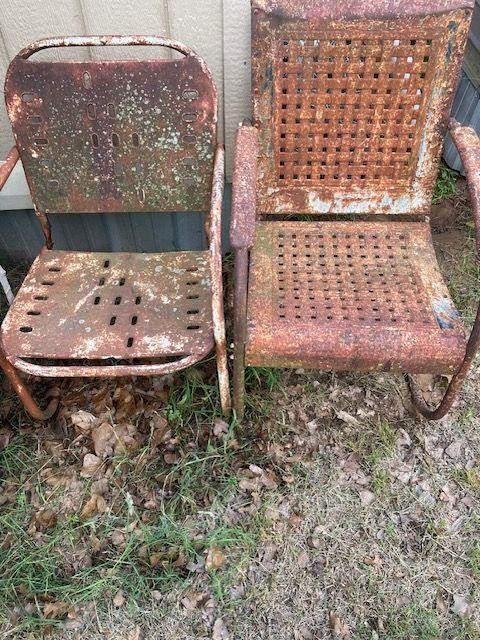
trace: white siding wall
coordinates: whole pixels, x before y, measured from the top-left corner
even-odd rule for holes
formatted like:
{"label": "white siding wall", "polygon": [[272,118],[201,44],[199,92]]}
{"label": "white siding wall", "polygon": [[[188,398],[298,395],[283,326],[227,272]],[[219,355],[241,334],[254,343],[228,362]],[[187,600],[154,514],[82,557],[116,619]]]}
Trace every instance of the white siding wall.
{"label": "white siding wall", "polygon": [[[227,166],[231,168],[232,143],[236,124],[250,115],[249,54],[250,5],[249,0],[25,0],[0,0],[0,85],[2,89],[8,62],[21,48],[39,38],[61,35],[104,34],[153,34],[173,37],[192,47],[205,58],[215,78],[219,95],[219,137],[227,144]],[[127,55],[126,50],[95,48],[91,51],[73,50],[62,50],[51,53],[54,57],[86,57]],[[3,103],[0,107],[0,162],[12,144],[12,138]],[[140,51],[135,50],[136,57]]]}

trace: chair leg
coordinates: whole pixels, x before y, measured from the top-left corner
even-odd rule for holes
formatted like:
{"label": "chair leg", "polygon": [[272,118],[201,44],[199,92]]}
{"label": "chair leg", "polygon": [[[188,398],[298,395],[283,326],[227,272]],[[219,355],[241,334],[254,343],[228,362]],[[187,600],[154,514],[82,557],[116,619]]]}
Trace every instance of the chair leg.
{"label": "chair leg", "polygon": [[247,331],[246,323],[247,309],[247,286],[248,264],[248,249],[238,249],[235,256],[234,277],[234,356],[233,383],[233,406],[237,417],[240,421],[244,417],[245,399],[245,347]]}
{"label": "chair leg", "polygon": [[19,397],[25,409],[35,420],[44,421],[52,417],[58,408],[58,398],[51,399],[46,409],[42,410],[33,398],[24,384],[17,371],[11,363],[6,358],[0,350],[0,366],[15,391]]}
{"label": "chair leg", "polygon": [[445,416],[452,406],[460,391],[470,368],[471,364],[480,345],[480,306],[477,311],[475,322],[467,344],[465,357],[460,367],[456,373],[452,378],[441,402],[436,409],[430,409],[423,398],[420,388],[414,377],[408,374],[407,378],[414,405],[418,412],[426,418],[430,420],[438,420]]}
{"label": "chair leg", "polygon": [[225,417],[229,417],[231,413],[231,400],[229,384],[228,365],[226,347],[226,341],[224,340],[223,344],[216,344],[216,351],[217,371],[222,413]]}
{"label": "chair leg", "polygon": [[233,378],[233,406],[237,419],[240,420],[244,417],[245,403],[245,371],[243,354],[239,348],[235,348]]}

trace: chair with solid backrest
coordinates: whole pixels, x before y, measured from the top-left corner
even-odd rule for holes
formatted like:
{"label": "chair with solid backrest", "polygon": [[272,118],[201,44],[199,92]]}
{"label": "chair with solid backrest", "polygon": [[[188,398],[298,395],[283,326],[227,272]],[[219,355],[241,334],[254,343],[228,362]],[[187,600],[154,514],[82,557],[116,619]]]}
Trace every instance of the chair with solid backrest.
{"label": "chair with solid backrest", "polygon": [[[92,36],[56,38],[36,42],[22,50],[11,62],[6,76],[5,99],[16,142],[0,172],[0,189],[20,156],[45,237],[45,246],[33,264],[1,327],[0,363],[30,413],[37,419],[47,419],[57,408],[54,400],[45,411],[38,407],[19,378],[17,370],[40,376],[93,376],[162,375],[188,366],[204,358],[215,346],[223,413],[229,413],[229,395],[222,294],[220,227],[223,190],[223,148],[217,145],[217,97],[214,83],[206,64],[195,52],[180,43],[156,36]],[[108,253],[53,250],[48,214],[98,213],[107,212],[207,212],[206,228],[209,250],[159,253]],[[32,55],[44,48],[70,46],[123,46],[142,45],[165,47],[182,55],[168,59],[61,61],[31,60]]]}
{"label": "chair with solid backrest", "polygon": [[[237,133],[234,168],[231,241],[235,251],[234,407],[240,417],[244,410],[244,365],[370,371],[396,369],[409,373],[441,373],[454,375],[441,406],[432,410],[422,401],[413,377],[410,382],[416,406],[427,418],[440,418],[449,409],[479,345],[479,315],[467,346],[464,328],[439,271],[432,243],[428,217],[450,107],[468,32],[473,2],[458,0],[386,1],[318,2],[311,0],[255,0],[252,5],[252,76],[253,124],[241,126]],[[480,145],[472,130],[451,123],[451,133],[463,160],[472,194],[478,234]]]}

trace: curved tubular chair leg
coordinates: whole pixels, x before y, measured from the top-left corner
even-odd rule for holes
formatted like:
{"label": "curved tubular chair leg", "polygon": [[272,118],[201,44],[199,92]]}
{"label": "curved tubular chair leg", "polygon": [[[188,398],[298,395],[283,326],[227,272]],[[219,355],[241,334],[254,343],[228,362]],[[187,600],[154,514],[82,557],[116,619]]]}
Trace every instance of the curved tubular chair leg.
{"label": "curved tubular chair leg", "polygon": [[44,421],[52,417],[58,408],[58,399],[54,398],[50,400],[45,410],[42,410],[31,395],[23,382],[14,366],[5,358],[4,354],[0,350],[0,366],[15,391],[19,397],[26,410],[35,420]]}
{"label": "curved tubular chair leg", "polygon": [[[460,156],[464,168],[472,206],[472,212],[475,225],[475,235],[476,259],[480,254],[480,140],[475,131],[470,127],[462,126],[452,118],[449,123],[449,132]],[[476,353],[480,346],[480,304],[477,309],[474,325],[467,344],[465,356],[461,366],[451,380],[440,405],[435,409],[430,409],[423,399],[420,388],[413,376],[407,376],[414,404],[417,410],[426,418],[432,420],[437,420],[445,416],[453,404],[461,388]]]}
{"label": "curved tubular chair leg", "polygon": [[210,213],[207,220],[207,232],[210,242],[210,260],[212,279],[212,311],[213,329],[215,344],[218,380],[222,412],[225,417],[229,417],[231,412],[231,402],[229,382],[223,296],[221,236],[221,223],[224,177],[224,150],[222,146],[218,146],[215,154]]}
{"label": "curved tubular chair leg", "polygon": [[430,420],[438,420],[445,416],[452,406],[462,386],[477,351],[480,346],[480,308],[479,306],[476,316],[473,328],[468,341],[464,359],[460,367],[451,380],[440,404],[436,409],[430,409],[423,398],[421,391],[415,379],[411,374],[407,376],[408,381],[411,392],[414,405],[418,412]]}
{"label": "curved tubular chair leg", "polygon": [[242,419],[244,415],[245,399],[245,350],[246,336],[247,296],[248,254],[248,249],[238,249],[235,256],[234,275],[234,359],[233,382],[233,406],[238,419]]}

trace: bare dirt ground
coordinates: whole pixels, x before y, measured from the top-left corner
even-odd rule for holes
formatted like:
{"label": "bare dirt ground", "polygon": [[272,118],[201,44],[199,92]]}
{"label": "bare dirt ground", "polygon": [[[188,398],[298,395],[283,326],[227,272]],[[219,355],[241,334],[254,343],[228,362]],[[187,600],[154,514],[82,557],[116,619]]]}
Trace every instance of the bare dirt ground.
{"label": "bare dirt ground", "polygon": [[[219,417],[212,362],[173,379],[59,382],[63,403],[57,420],[45,426],[31,423],[6,387],[0,397],[2,491],[0,495],[0,630],[3,637],[36,638],[49,634],[62,638],[117,639],[248,639],[303,640],[327,638],[405,640],[471,640],[480,638],[480,469],[480,369],[475,367],[454,410],[440,422],[430,423],[413,416],[404,379],[393,372],[374,375],[263,371],[249,371],[250,408],[243,425],[224,423]],[[472,259],[472,232],[461,183],[458,195],[434,210],[435,246],[457,303],[470,322],[479,290],[479,272]],[[427,399],[437,401],[446,380],[423,377],[422,384]],[[41,381],[34,386],[37,393],[49,386]]]}

